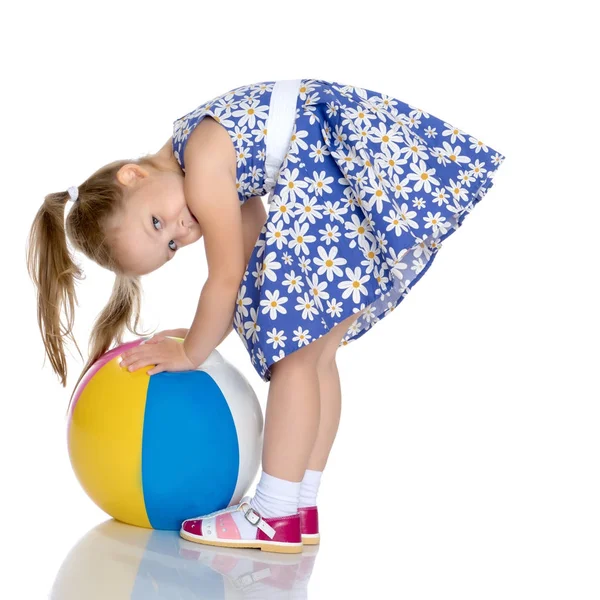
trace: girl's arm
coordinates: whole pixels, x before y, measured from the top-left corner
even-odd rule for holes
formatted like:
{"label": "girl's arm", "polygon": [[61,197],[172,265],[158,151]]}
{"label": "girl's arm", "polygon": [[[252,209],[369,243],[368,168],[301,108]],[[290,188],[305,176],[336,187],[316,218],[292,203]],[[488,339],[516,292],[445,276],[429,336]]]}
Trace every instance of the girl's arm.
{"label": "girl's arm", "polygon": [[[201,226],[208,267],[208,277],[203,287],[194,319],[184,341],[184,350],[193,364],[201,365],[231,331],[234,318],[238,291],[248,262],[251,234],[244,231],[244,220],[239,200],[236,176],[237,153],[227,131],[213,119],[204,119],[198,126],[189,138],[185,149],[186,174],[184,180],[184,193],[187,204]],[[259,204],[262,209],[262,200],[257,196],[252,205],[256,211]],[[244,211],[247,216],[253,215],[256,221],[256,212],[252,212],[250,206]],[[246,231],[253,229],[254,243],[258,237],[255,224]]]}
{"label": "girl's arm", "polygon": [[190,361],[197,367],[204,363],[211,353],[230,331],[234,313],[236,300],[240,282],[236,282],[213,279],[209,277],[203,287],[194,319],[184,341],[184,350]]}
{"label": "girl's arm", "polygon": [[[262,228],[267,219],[267,215],[262,200],[261,196],[255,196],[248,199],[242,204],[241,209],[245,263],[247,267],[249,262]],[[223,337],[217,345],[222,343],[233,329],[233,317],[230,324]]]}
{"label": "girl's arm", "polygon": [[185,353],[194,365],[201,365],[230,331],[235,311],[238,290],[246,268],[242,218],[234,167],[236,162],[228,163],[230,151],[235,159],[235,152],[228,134],[220,125],[215,129],[205,129],[201,137],[190,136],[186,148],[186,175],[184,179],[184,195],[190,209],[197,219],[203,232],[204,244],[208,267],[208,276],[201,293],[194,319],[184,341]]}
{"label": "girl's arm", "polygon": [[218,342],[217,347],[226,339],[229,334],[233,329],[233,319],[226,331],[221,340]]}

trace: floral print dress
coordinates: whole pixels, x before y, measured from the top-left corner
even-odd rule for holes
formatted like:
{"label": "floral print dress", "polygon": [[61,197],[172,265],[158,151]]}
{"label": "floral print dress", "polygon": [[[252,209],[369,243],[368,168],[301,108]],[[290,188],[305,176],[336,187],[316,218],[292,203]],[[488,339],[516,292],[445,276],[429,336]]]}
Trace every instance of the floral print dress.
{"label": "floral print dress", "polygon": [[432,264],[446,237],[453,233],[492,186],[494,177],[505,156],[474,136],[416,106],[380,92],[346,84],[313,79],[302,79],[297,97],[293,130],[286,154],[271,191],[267,189],[265,168],[268,115],[274,80],[241,86],[206,102],[173,123],[173,152],[185,173],[183,154],[187,138],[206,114],[212,117],[228,130],[237,152],[237,188],[240,202],[269,193],[268,216],[255,245],[238,291],[233,327],[246,347],[255,370],[265,382],[271,379],[270,365],[328,333],[337,323],[366,308],[348,330],[339,346],[354,342],[395,309]]}

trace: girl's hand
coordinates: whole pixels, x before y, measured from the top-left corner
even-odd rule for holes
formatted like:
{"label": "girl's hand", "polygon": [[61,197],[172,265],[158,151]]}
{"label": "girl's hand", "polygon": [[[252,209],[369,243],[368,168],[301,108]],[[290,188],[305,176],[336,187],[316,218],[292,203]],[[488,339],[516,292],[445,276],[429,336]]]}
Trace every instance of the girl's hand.
{"label": "girl's hand", "polygon": [[148,371],[148,375],[153,375],[165,371],[175,372],[195,369],[200,365],[195,365],[187,356],[182,342],[166,337],[156,336],[143,342],[138,346],[129,350],[125,351],[122,355],[121,367],[127,367],[130,372],[149,365],[153,365],[153,368]]}

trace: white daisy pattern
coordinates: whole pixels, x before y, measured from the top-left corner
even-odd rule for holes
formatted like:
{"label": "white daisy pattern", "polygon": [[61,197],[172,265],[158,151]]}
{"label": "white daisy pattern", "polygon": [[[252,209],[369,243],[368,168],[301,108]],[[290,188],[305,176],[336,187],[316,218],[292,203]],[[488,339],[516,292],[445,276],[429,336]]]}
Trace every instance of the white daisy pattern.
{"label": "white daisy pattern", "polygon": [[[354,342],[395,309],[432,264],[445,238],[461,227],[465,218],[492,187],[494,177],[505,156],[476,137],[426,111],[386,94],[356,86],[315,79],[302,79],[297,101],[292,136],[271,195],[267,219],[257,240],[238,291],[233,325],[256,371],[265,383],[271,380],[270,365],[327,334],[337,323],[366,308],[364,314],[349,328],[339,346]],[[187,138],[206,114],[212,117],[228,131],[237,153],[236,183],[240,202],[266,194],[265,168],[268,112],[275,80],[240,86],[203,104],[173,123],[173,153],[185,173],[183,155]]]}

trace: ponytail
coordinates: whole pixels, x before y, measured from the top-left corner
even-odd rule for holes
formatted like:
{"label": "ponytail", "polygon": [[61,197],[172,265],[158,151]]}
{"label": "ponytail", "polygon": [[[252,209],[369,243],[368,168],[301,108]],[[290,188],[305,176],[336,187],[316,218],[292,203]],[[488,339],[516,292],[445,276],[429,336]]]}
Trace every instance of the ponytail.
{"label": "ponytail", "polygon": [[130,276],[117,274],[109,301],[95,321],[89,344],[90,361],[93,362],[108,350],[114,340],[117,346],[123,342],[122,336],[126,328],[135,335],[146,335],[136,331],[140,318],[140,314],[142,293],[140,280],[139,276]]}
{"label": "ponytail", "polygon": [[[81,269],[73,262],[67,246],[64,225],[65,204],[69,198],[68,192],[49,194],[35,216],[29,235],[26,261],[29,274],[37,290],[37,320],[47,355],[54,371],[58,374],[62,384],[65,388],[67,372],[64,335],[71,338],[81,357],[81,352],[73,335],[74,307],[77,302],[74,280],[83,278]],[[61,323],[61,307],[65,306],[66,324]]]}
{"label": "ponytail", "polygon": [[110,349],[113,343],[117,346],[123,343],[123,334],[126,329],[137,336],[146,336],[146,333],[137,331],[141,310],[142,291],[140,277],[117,274],[109,301],[99,315],[94,323],[89,343],[89,359],[83,368],[73,391],[75,391],[79,383],[91,365]]}

